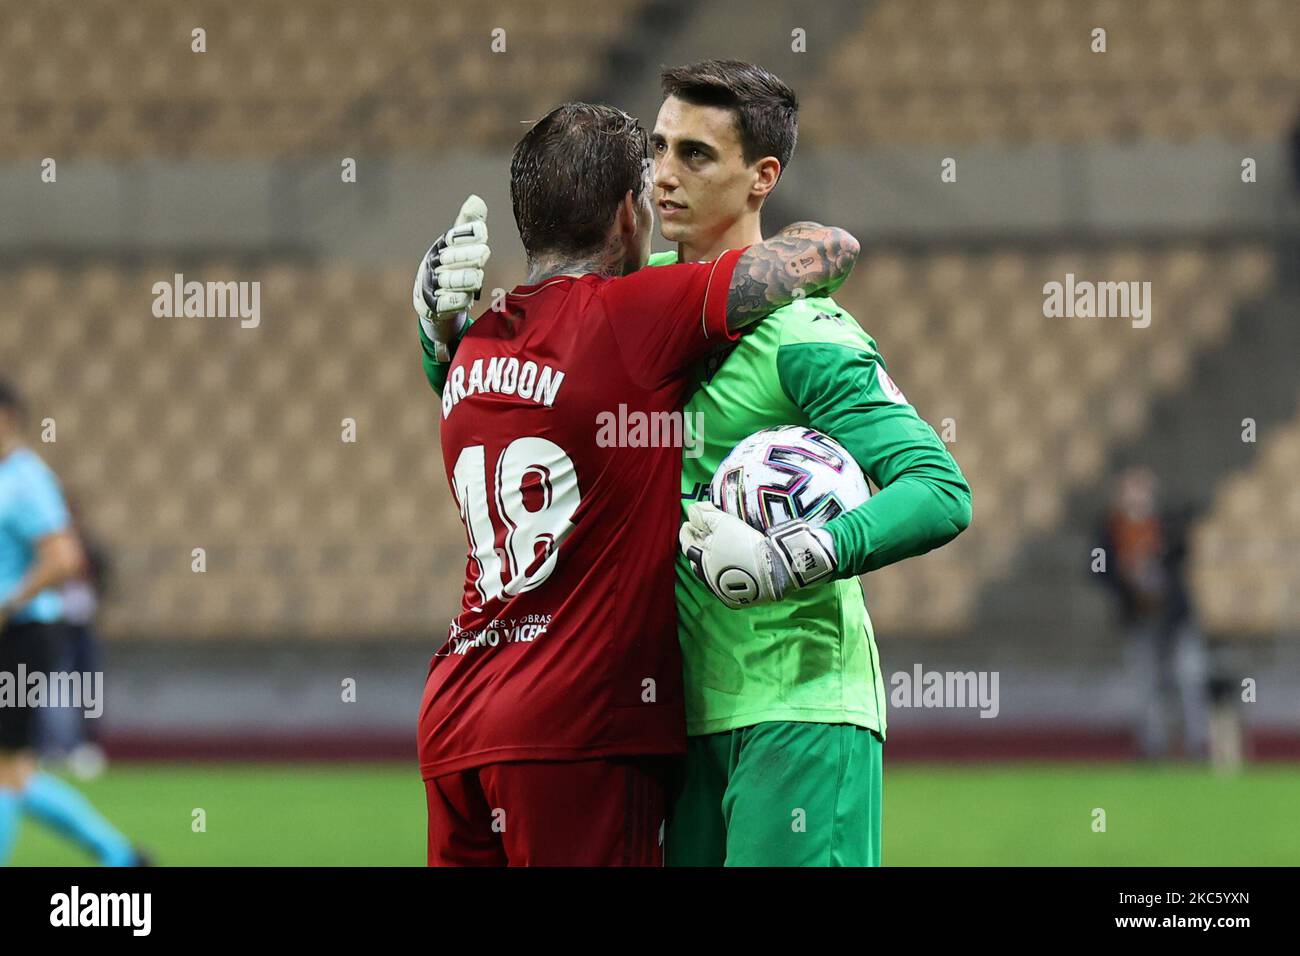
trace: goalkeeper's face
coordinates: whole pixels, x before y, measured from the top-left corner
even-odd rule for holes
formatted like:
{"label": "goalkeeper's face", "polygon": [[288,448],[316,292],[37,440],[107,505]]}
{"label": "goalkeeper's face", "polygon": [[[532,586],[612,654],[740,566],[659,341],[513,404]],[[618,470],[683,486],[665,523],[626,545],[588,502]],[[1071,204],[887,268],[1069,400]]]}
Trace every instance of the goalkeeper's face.
{"label": "goalkeeper's face", "polygon": [[749,164],[745,159],[734,110],[723,107],[698,105],[670,95],[661,106],[650,142],[655,164],[655,206],[659,215],[662,236],[670,242],[683,243],[700,252],[711,249],[744,216],[757,213],[776,179],[770,166],[775,163],[779,175],[779,164],[771,156]]}

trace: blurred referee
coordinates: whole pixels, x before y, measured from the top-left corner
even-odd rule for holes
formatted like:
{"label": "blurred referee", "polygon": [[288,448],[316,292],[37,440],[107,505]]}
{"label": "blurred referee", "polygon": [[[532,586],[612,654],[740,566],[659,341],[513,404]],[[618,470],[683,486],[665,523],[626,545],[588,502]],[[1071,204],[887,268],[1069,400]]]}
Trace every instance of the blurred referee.
{"label": "blurred referee", "polygon": [[61,780],[38,770],[33,745],[38,722],[33,708],[25,706],[27,687],[17,683],[20,665],[27,674],[49,674],[62,655],[60,643],[67,639],[58,587],[79,573],[83,562],[82,549],[71,530],[68,512],[57,478],[40,457],[22,443],[23,405],[15,389],[0,381],[0,681],[6,681],[15,693],[0,698],[0,865],[8,862],[23,817],[32,817],[91,852],[103,865],[122,866],[143,862],[126,838],[102,817],[81,794]]}

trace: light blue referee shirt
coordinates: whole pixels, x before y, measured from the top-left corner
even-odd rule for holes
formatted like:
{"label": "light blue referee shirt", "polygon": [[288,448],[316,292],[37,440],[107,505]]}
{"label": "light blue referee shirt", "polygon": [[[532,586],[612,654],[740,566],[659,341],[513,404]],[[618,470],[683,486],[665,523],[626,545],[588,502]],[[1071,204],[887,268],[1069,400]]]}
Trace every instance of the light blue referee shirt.
{"label": "light blue referee shirt", "polygon": [[[53,472],[36,453],[26,448],[19,448],[0,460],[0,601],[14,592],[35,562],[37,544],[40,539],[69,528],[69,515],[59,482]],[[10,619],[16,623],[29,622],[51,623],[62,618],[62,599],[57,589],[46,589],[13,613]]]}

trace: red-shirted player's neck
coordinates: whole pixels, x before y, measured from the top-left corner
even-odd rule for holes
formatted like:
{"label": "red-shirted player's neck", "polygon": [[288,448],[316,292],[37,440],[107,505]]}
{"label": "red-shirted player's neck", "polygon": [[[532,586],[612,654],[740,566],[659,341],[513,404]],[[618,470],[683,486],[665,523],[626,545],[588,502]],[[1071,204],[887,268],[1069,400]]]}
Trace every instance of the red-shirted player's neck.
{"label": "red-shirted player's neck", "polygon": [[678,262],[712,261],[729,249],[743,248],[763,240],[760,215],[756,214],[743,216],[724,232],[708,241],[696,244],[686,243],[678,243]]}
{"label": "red-shirted player's neck", "polygon": [[612,239],[601,247],[586,254],[568,255],[561,253],[542,253],[529,258],[526,285],[535,285],[558,276],[575,276],[594,274],[613,277],[626,274],[629,270],[628,254],[622,242]]}

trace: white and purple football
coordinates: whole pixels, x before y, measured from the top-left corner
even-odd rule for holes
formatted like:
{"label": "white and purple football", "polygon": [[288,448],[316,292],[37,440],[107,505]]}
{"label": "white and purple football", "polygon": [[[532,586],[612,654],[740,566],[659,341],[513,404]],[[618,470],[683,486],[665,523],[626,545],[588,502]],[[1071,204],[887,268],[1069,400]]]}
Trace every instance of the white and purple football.
{"label": "white and purple football", "polygon": [[740,442],[721,463],[710,485],[713,504],[763,532],[798,518],[817,528],[868,500],[871,492],[861,468],[843,446],[823,433],[809,427],[789,425],[763,429]]}

